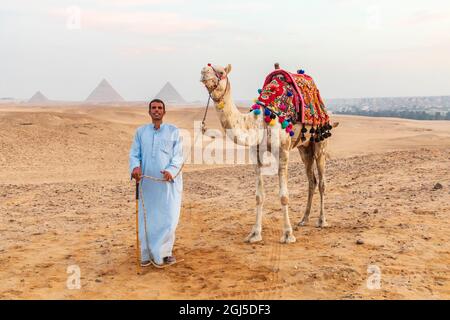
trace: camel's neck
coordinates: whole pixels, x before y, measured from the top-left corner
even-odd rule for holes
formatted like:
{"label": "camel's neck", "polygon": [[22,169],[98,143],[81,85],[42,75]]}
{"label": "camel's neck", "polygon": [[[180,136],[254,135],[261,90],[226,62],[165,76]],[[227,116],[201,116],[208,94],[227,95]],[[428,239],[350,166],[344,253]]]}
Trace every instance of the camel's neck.
{"label": "camel's neck", "polygon": [[256,117],[251,113],[242,114],[234,103],[231,96],[231,88],[223,98],[222,103],[215,103],[216,109],[217,110],[222,127],[226,130],[227,135],[240,145],[249,145],[249,141],[257,137],[258,131],[257,129],[262,126],[262,117]]}

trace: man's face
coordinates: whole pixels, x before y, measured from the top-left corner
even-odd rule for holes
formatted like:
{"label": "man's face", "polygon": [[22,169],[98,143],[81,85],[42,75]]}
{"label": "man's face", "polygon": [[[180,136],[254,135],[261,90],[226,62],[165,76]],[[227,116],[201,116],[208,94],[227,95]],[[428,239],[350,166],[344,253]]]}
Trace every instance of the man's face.
{"label": "man's face", "polygon": [[162,119],[165,114],[164,108],[162,103],[158,102],[153,102],[150,107],[149,113],[153,121],[154,120],[162,120]]}

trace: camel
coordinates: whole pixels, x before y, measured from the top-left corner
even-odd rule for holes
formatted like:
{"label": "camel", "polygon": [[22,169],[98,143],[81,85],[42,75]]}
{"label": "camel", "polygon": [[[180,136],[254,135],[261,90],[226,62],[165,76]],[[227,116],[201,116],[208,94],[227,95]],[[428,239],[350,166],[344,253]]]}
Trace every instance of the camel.
{"label": "camel", "polygon": [[[296,125],[295,135],[291,137],[286,131],[282,129],[279,122],[271,130],[278,130],[279,136],[279,160],[278,164],[279,194],[284,223],[282,236],[279,242],[287,244],[296,242],[289,216],[288,206],[289,202],[288,184],[288,171],[289,153],[293,148],[297,148],[304,163],[309,184],[307,204],[303,218],[297,225],[304,226],[308,224],[312,204],[313,196],[318,184],[320,194],[320,212],[317,227],[323,228],[327,226],[324,207],[325,187],[325,169],[327,140],[318,142],[302,141],[298,139],[301,129]],[[201,81],[208,91],[213,101],[222,127],[228,132],[232,132],[234,136],[234,142],[243,145],[248,145],[243,136],[248,137],[253,132],[258,132],[254,129],[266,129],[267,125],[261,116],[257,117],[252,113],[243,114],[237,108],[232,99],[231,86],[228,76],[231,71],[231,64],[225,67],[208,65],[201,70]],[[265,196],[262,171],[263,163],[258,159],[256,166],[256,221],[249,235],[245,238],[245,242],[254,243],[262,241],[262,229],[263,207]],[[314,162],[317,166],[318,176],[318,183],[314,171]],[[308,133],[312,126],[307,126]],[[339,123],[335,123],[332,127],[336,127]]]}

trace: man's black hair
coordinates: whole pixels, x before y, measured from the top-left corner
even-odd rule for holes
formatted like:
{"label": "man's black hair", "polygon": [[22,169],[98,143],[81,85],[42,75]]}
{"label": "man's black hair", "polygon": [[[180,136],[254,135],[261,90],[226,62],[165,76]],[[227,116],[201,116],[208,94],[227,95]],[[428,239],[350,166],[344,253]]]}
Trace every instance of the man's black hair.
{"label": "man's black hair", "polygon": [[151,104],[155,102],[161,103],[163,106],[163,110],[165,113],[165,103],[160,99],[156,99],[158,98],[154,99],[151,101],[150,101],[149,105],[149,109],[151,109]]}

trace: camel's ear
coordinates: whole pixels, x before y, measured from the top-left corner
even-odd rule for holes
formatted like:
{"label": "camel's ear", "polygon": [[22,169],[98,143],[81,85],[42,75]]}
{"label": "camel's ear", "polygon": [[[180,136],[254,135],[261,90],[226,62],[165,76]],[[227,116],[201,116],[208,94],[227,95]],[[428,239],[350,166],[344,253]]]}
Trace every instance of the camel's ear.
{"label": "camel's ear", "polygon": [[334,122],[332,125],[333,129],[334,128],[338,127],[339,123],[340,122]]}
{"label": "camel's ear", "polygon": [[231,72],[232,68],[231,64],[228,64],[225,68],[225,72],[228,74]]}

